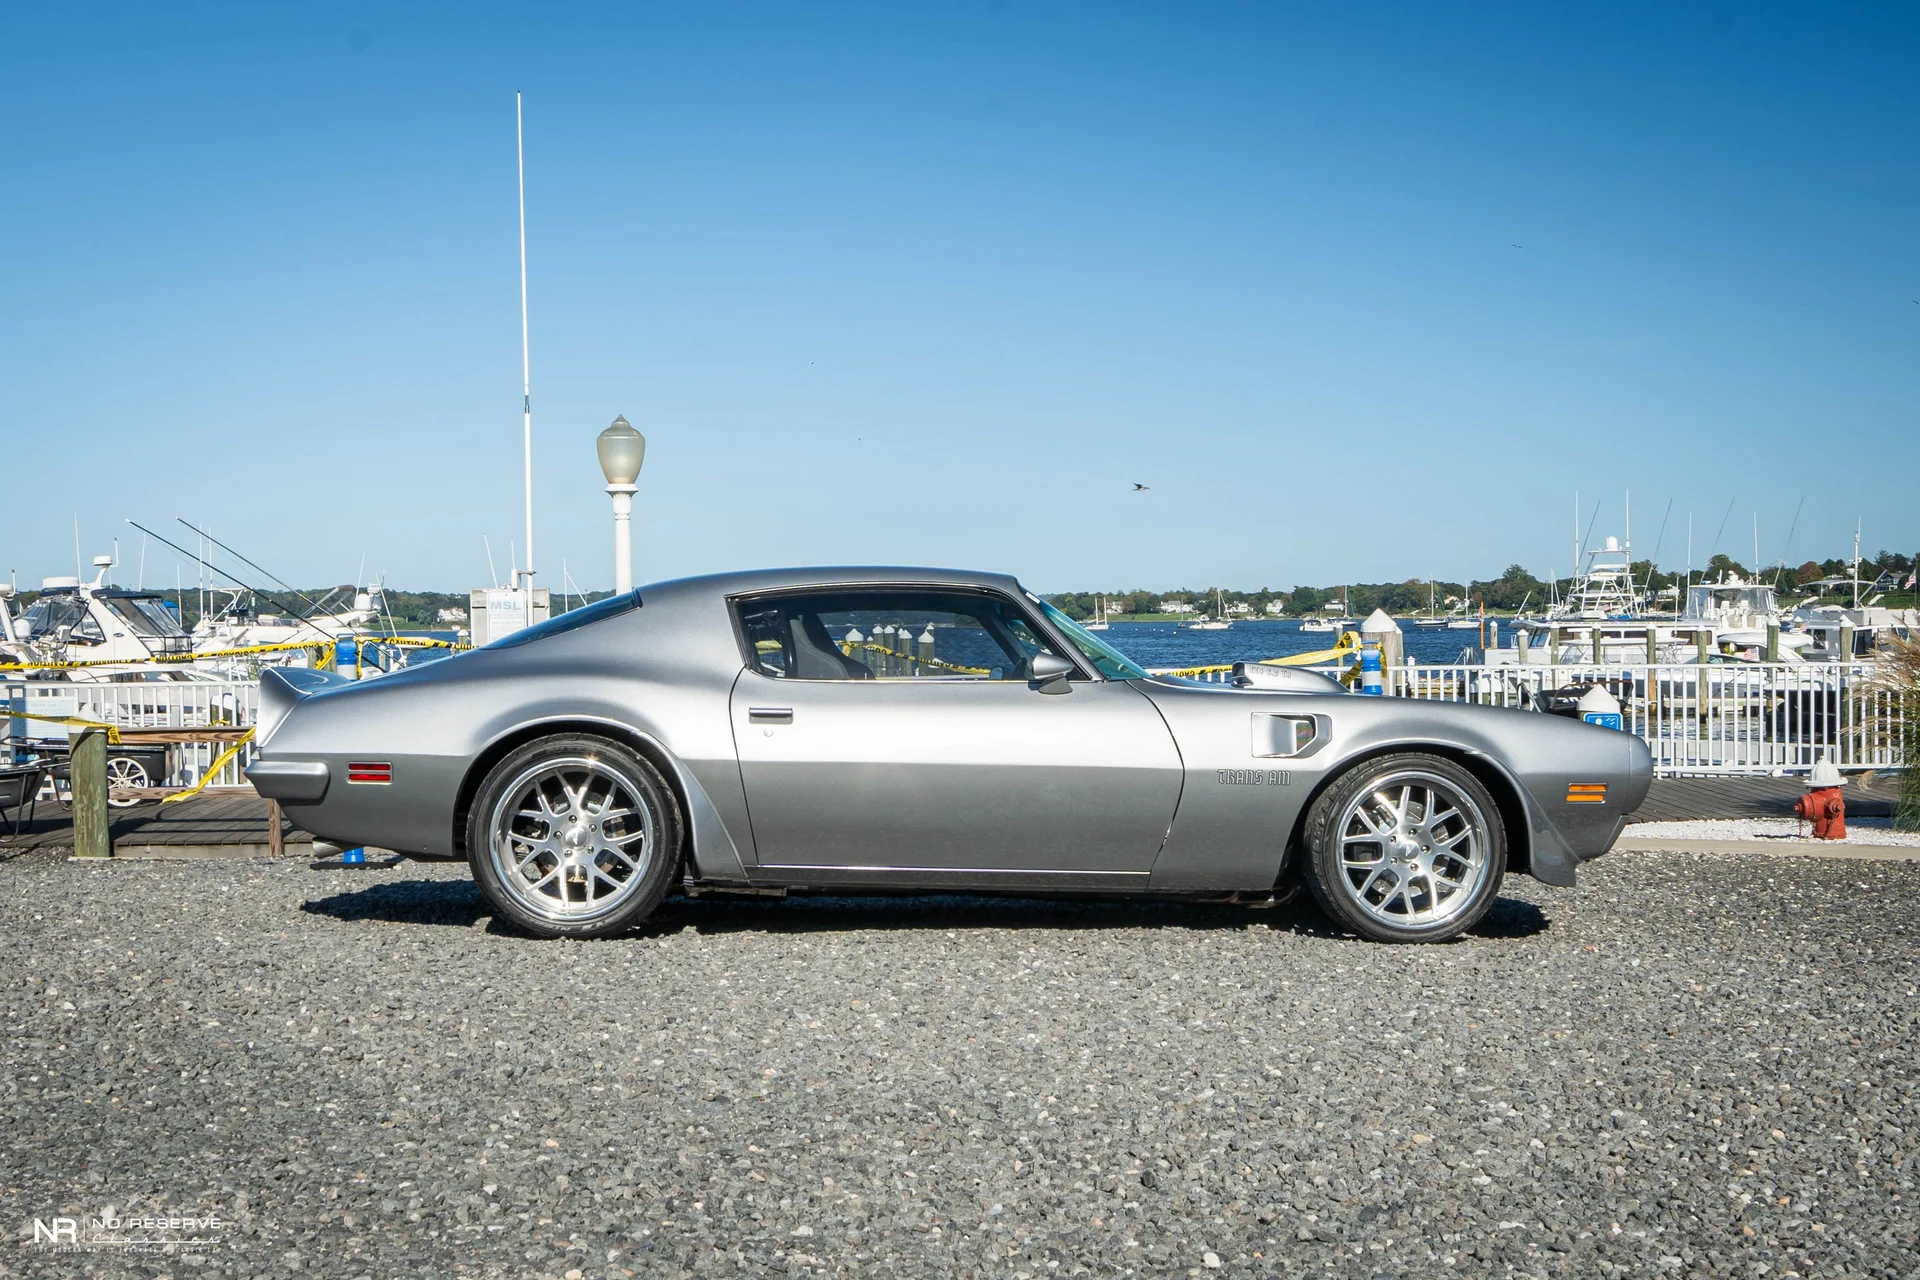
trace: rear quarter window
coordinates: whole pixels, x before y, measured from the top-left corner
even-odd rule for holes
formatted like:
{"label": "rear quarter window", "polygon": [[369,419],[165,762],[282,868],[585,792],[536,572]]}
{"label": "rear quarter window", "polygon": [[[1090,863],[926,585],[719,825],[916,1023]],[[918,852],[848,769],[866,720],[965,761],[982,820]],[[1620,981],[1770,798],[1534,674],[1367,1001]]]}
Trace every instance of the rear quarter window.
{"label": "rear quarter window", "polygon": [[642,604],[640,593],[636,590],[621,594],[566,612],[541,623],[522,629],[483,647],[489,650],[509,648],[574,630],[637,610]]}

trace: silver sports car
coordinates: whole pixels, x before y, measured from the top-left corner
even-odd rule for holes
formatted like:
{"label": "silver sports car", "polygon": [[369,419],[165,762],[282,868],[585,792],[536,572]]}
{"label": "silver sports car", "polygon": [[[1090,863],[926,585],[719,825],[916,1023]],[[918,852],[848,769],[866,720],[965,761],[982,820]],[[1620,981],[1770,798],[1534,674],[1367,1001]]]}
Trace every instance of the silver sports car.
{"label": "silver sports car", "polygon": [[1606,852],[1651,783],[1651,753],[1636,736],[1531,712],[1349,694],[1332,680],[1294,667],[1242,666],[1231,686],[1155,677],[1007,576],[945,570],[851,568],[746,572],[659,583],[573,611],[469,653],[360,684],[315,671],[270,670],[263,683],[252,784],[318,838],[466,861],[499,916],[538,936],[604,937],[635,925],[676,885],[693,892],[954,890],[1161,895],[1258,902],[1304,883],[1335,921],[1378,941],[1433,941],[1456,935],[1483,917],[1509,870],[1572,886],[1577,864]]}

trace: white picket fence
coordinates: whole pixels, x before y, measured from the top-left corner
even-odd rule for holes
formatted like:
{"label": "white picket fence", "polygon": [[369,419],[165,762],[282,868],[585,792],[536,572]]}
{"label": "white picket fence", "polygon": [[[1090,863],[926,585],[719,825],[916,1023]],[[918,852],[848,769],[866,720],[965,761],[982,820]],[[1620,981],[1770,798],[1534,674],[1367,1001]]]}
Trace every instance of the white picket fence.
{"label": "white picket fence", "polygon": [[[1902,713],[1899,699],[1873,685],[1870,664],[1837,663],[1478,666],[1407,664],[1384,673],[1387,692],[1396,696],[1531,709],[1539,691],[1605,683],[1622,704],[1623,727],[1647,741],[1660,775],[1804,773],[1822,756],[1844,769],[1901,768]],[[1192,678],[1221,683],[1231,678],[1227,671],[1208,671]]]}
{"label": "white picket fence", "polygon": [[[254,725],[258,711],[258,684],[249,682],[203,682],[78,683],[50,682],[7,683],[0,721],[14,739],[66,739],[71,727],[46,720],[8,716],[6,711],[23,711],[38,716],[62,715],[127,728],[198,728]],[[168,747],[168,776],[159,785],[179,786],[195,784],[225,747],[218,744],[181,744]],[[253,746],[248,742],[211,782],[218,787],[244,785],[242,770],[252,760]]]}

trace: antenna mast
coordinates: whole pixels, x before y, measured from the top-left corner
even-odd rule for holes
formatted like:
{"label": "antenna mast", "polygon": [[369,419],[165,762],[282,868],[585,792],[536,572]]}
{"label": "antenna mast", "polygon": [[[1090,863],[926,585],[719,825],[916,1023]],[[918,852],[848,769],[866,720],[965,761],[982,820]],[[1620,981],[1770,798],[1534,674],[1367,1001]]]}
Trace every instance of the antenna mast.
{"label": "antenna mast", "polygon": [[523,443],[524,465],[525,541],[528,553],[523,583],[530,591],[534,574],[530,386],[524,193],[524,151],[522,95],[516,90],[516,142],[518,170],[519,238],[523,369]]}

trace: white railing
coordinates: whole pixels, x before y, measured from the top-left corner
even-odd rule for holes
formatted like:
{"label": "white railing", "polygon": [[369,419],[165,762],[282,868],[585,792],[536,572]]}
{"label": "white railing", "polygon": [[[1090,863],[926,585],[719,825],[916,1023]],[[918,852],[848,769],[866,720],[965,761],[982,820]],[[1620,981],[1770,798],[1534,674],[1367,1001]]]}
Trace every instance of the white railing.
{"label": "white railing", "polygon": [[[91,683],[51,682],[8,685],[11,708],[39,715],[64,715],[125,728],[175,728],[250,727],[257,720],[259,685],[248,682],[189,682]],[[168,746],[168,777],[159,785],[180,786],[198,782],[213,760],[226,748],[221,744],[193,743]],[[44,720],[10,718],[0,709],[0,722],[10,726],[12,734],[20,737],[66,739],[70,727]],[[242,771],[251,761],[254,747],[248,742],[210,783],[216,786],[244,786]]]}
{"label": "white railing", "polygon": [[[1384,673],[1386,691],[1398,696],[1532,710],[1538,692],[1604,683],[1622,704],[1623,728],[1644,738],[1653,752],[1656,772],[1662,775],[1804,773],[1822,756],[1843,769],[1899,768],[1902,713],[1898,698],[1872,684],[1870,664],[1840,663],[1665,664],[1405,665]],[[1209,683],[1227,683],[1229,670],[1197,670],[1187,677]],[[1314,668],[1339,677],[1341,668]]]}
{"label": "white railing", "polygon": [[1900,700],[1871,683],[1869,665],[1852,663],[1690,664],[1646,665],[1404,666],[1389,673],[1388,688],[1401,696],[1529,708],[1538,692],[1600,683],[1621,702],[1623,728],[1649,743],[1659,775],[1805,773],[1822,756],[1844,769],[1900,767]]}

